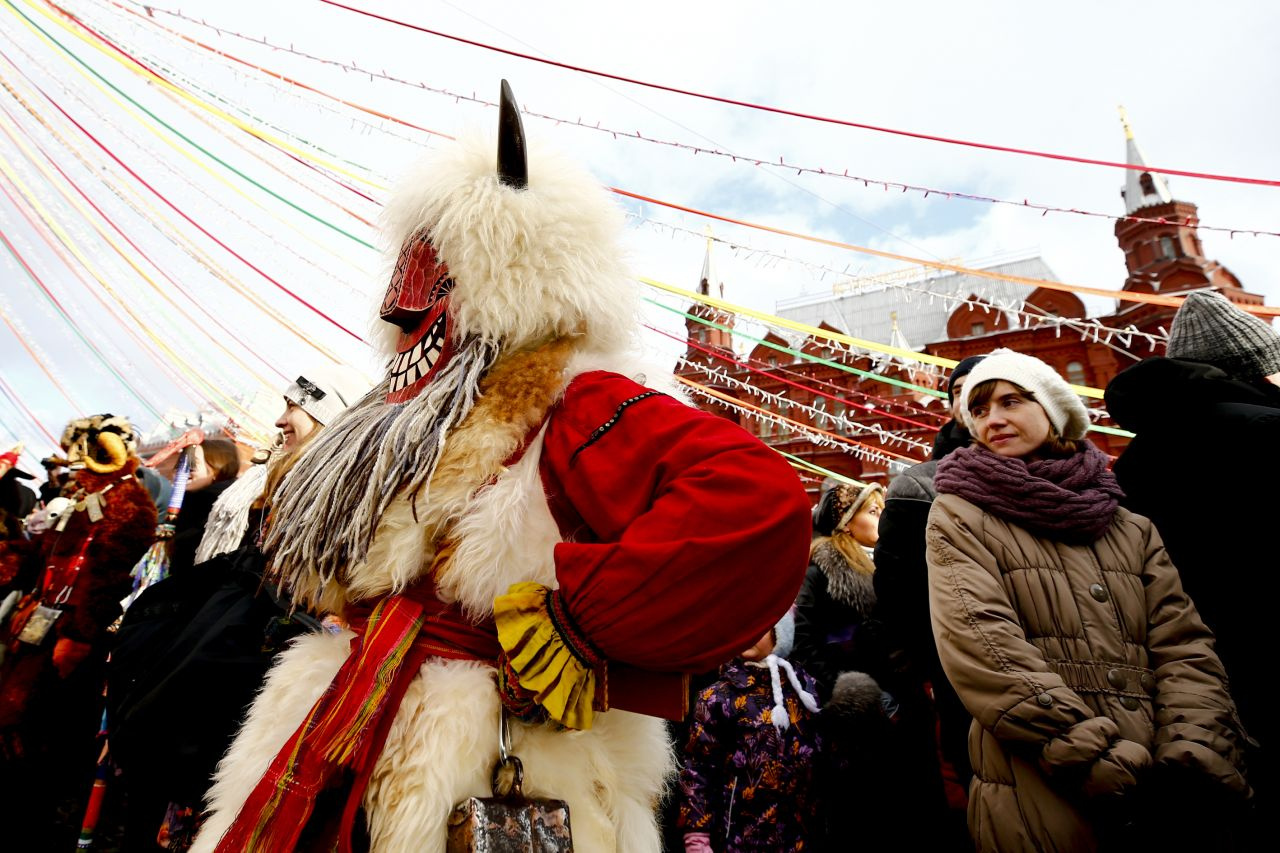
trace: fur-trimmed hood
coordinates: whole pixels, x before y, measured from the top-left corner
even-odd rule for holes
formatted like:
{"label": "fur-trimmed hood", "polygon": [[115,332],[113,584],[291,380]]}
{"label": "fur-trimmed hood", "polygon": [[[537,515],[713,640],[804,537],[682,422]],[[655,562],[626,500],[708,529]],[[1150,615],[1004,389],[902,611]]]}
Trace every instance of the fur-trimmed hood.
{"label": "fur-trimmed hood", "polygon": [[852,567],[832,542],[829,540],[818,545],[811,557],[810,563],[821,571],[827,581],[828,593],[833,600],[853,609],[860,618],[870,618],[875,605],[876,599],[872,575],[868,572],[862,572]]}

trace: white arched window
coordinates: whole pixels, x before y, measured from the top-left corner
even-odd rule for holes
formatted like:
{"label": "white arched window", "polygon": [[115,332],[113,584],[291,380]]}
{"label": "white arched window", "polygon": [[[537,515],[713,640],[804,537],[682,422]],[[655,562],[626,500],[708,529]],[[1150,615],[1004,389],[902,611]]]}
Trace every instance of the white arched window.
{"label": "white arched window", "polygon": [[1086,385],[1086,376],[1084,367],[1082,363],[1078,361],[1070,361],[1066,367],[1066,379],[1070,384],[1079,385]]}

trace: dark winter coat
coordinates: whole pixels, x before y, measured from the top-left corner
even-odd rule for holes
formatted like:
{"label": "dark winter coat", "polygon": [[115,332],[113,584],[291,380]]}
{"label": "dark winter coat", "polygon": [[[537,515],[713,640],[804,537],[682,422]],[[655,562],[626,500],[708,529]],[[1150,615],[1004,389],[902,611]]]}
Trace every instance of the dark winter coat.
{"label": "dark winter coat", "polygon": [[[971,719],[945,677],[939,661],[930,619],[925,534],[930,507],[937,495],[934,480],[939,460],[954,450],[968,445],[971,436],[953,420],[942,428],[935,443],[934,459],[913,466],[893,479],[886,493],[886,504],[880,520],[873,581],[877,599],[876,615],[881,643],[894,668],[894,682],[884,686],[894,694],[902,693],[904,700],[926,682],[931,686],[941,727],[941,749],[966,786],[970,774],[967,755],[967,733]],[[909,689],[903,682],[916,686]]]}
{"label": "dark winter coat", "polygon": [[[817,719],[797,697],[784,672],[779,674],[790,725],[780,733],[773,723],[772,712],[775,703],[769,667],[736,660],[722,667],[720,679],[698,695],[679,779],[680,810],[679,823],[684,832],[707,832],[715,851],[794,851],[814,849],[811,840],[817,832],[818,791],[814,790],[815,759],[824,750]],[[798,680],[805,691],[815,696],[816,684],[800,667],[795,667]]]}
{"label": "dark winter coat", "polygon": [[[900,703],[881,688],[891,680],[891,666],[882,646],[875,617],[876,597],[872,575],[856,571],[829,541],[816,547],[796,604],[796,634],[793,655],[816,680],[823,699],[822,727],[828,748],[821,762],[824,824],[817,841],[821,850],[847,850],[853,818],[860,848],[884,850],[900,839],[901,827],[918,823],[921,797],[932,797],[930,812],[935,814],[945,807],[937,787],[921,792],[919,742],[914,736],[914,710],[904,717]],[[916,838],[933,843],[932,826],[926,834],[917,833]],[[856,803],[856,818],[848,809]]]}
{"label": "dark winter coat", "polygon": [[[1280,482],[1280,389],[1262,380],[1251,382],[1235,381],[1210,364],[1155,357],[1134,365],[1113,379],[1106,392],[1107,407],[1116,422],[1137,434],[1113,468],[1128,497],[1129,508],[1151,519],[1159,530],[1189,596],[1217,639],[1215,648],[1231,680],[1231,691],[1249,734],[1261,743],[1264,756],[1252,756],[1251,764],[1274,767],[1280,732],[1271,693],[1277,569],[1276,529]],[[1272,786],[1256,766],[1249,774],[1260,798],[1272,799]]]}
{"label": "dark winter coat", "polygon": [[217,500],[235,481],[235,479],[213,482],[201,490],[186,493],[175,526],[169,568],[170,574],[184,574],[194,565],[196,553],[214,504]]}
{"label": "dark winter coat", "polygon": [[[935,832],[933,847],[953,848],[968,844],[964,813],[965,796],[971,775],[967,743],[971,718],[941,669],[930,620],[928,574],[925,533],[929,512],[936,493],[933,481],[938,462],[933,460],[915,465],[891,481],[879,526],[873,580],[877,601],[875,614],[879,640],[892,669],[881,676],[882,686],[900,703],[903,752],[899,759],[913,768],[906,775],[914,787],[914,799],[921,825]],[[950,772],[944,775],[942,759],[946,759]]]}
{"label": "dark winter coat", "polygon": [[859,572],[849,565],[841,553],[828,540],[815,550],[796,602],[795,618],[796,626],[795,643],[792,655],[816,681],[823,701],[829,698],[839,674],[849,671],[867,672],[875,677],[883,671],[885,664],[877,649],[872,620],[876,597],[871,574]]}
{"label": "dark winter coat", "polygon": [[262,579],[265,558],[253,547],[219,556],[148,587],[131,606],[121,624],[108,671],[108,708],[113,758],[122,769],[130,801],[130,817],[142,826],[129,828],[153,838],[169,802],[198,808],[219,760],[226,751],[274,659],[290,638],[319,626],[301,610],[290,615],[287,604],[278,600]]}
{"label": "dark winter coat", "polygon": [[[940,428],[938,433],[935,437],[933,450],[931,456],[932,460],[939,460],[958,448],[968,446],[971,440],[971,434],[956,420],[950,420]],[[932,472],[928,477],[932,481]]]}

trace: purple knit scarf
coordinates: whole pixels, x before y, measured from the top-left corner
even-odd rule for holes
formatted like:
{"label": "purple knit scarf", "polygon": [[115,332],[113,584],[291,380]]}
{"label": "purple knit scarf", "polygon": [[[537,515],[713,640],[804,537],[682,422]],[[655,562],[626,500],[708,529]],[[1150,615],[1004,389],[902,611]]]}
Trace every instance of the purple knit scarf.
{"label": "purple knit scarf", "polygon": [[939,494],[956,494],[996,517],[1020,525],[1032,533],[1057,541],[1088,544],[1101,537],[1109,527],[1123,492],[1108,467],[1109,458],[1087,441],[1084,450],[1069,457],[1030,461],[1000,456],[976,445],[956,450],[939,462],[934,483]]}

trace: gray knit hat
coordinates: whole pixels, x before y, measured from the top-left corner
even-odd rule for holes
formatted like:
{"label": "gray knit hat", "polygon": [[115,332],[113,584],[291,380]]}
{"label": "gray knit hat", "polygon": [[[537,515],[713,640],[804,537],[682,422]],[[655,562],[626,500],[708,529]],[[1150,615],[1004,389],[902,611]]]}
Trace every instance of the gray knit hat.
{"label": "gray knit hat", "polygon": [[1233,304],[1223,294],[1213,291],[1200,291],[1188,295],[1175,315],[1170,332],[1167,351],[1169,357],[1207,363],[1220,368],[1230,376],[1243,379],[1254,379],[1280,373],[1280,334],[1265,321],[1250,314]]}

